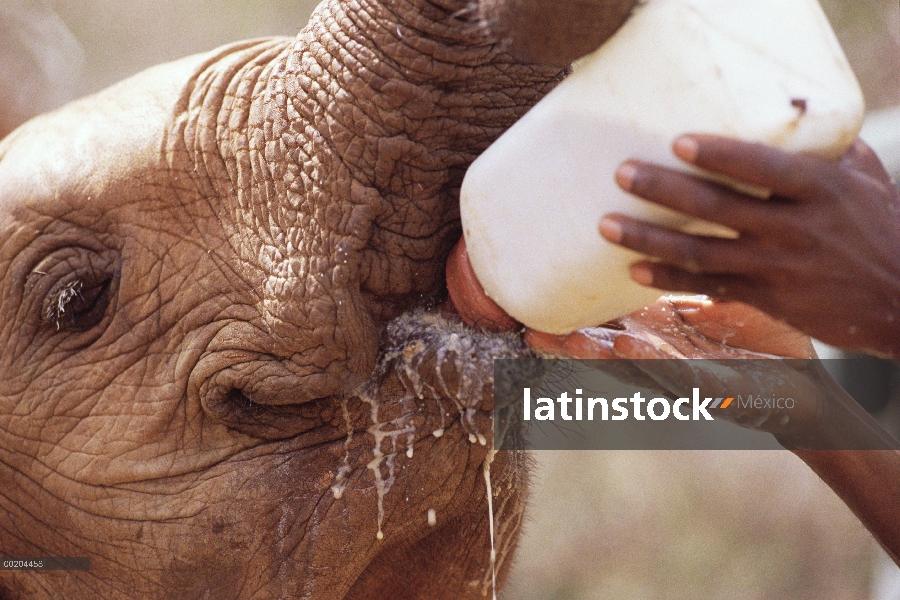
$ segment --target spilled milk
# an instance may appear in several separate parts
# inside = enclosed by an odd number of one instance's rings
[[[377,496],[377,540],[384,540],[385,498],[396,481],[398,453],[404,453],[409,460],[413,459],[417,427],[414,419],[421,412],[420,401],[427,399],[434,400],[439,408],[440,426],[429,433],[436,438],[442,437],[455,414],[470,444],[489,445],[489,436],[479,429],[476,419],[487,386],[492,386],[493,359],[519,356],[524,346],[516,336],[500,337],[478,333],[435,314],[422,313],[401,317],[387,327],[387,343],[372,379],[357,395],[369,407],[370,424],[367,430],[374,440],[371,459],[366,468],[372,472]],[[481,467],[487,496],[490,554],[484,578],[470,583],[480,586],[484,596],[492,589],[492,597],[496,599],[497,548],[491,467],[496,452],[490,446]],[[385,420],[377,391],[377,383],[390,374],[396,374],[406,392],[400,397],[390,402],[400,404],[399,417]],[[344,446],[344,457],[331,488],[336,499],[340,499],[346,490],[351,470],[349,452],[350,442],[354,434],[346,400],[341,404],[348,433]],[[437,511],[433,507],[427,509],[426,523],[433,528],[437,525]]]

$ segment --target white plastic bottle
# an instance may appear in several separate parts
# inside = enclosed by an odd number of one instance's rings
[[[461,190],[461,216],[470,261],[487,294],[517,320],[539,331],[561,334],[621,316],[652,302],[660,293],[630,281],[627,267],[638,255],[605,242],[597,232],[602,215],[615,211],[677,228],[691,225],[685,217],[630,196],[616,186],[613,174],[620,163],[631,157],[685,170],[670,150],[676,136],[688,132],[720,134],[835,159],[847,149],[860,130],[864,109],[860,87],[817,0],[648,0],[603,47],[577,64],[573,73],[480,156],[468,170]]]

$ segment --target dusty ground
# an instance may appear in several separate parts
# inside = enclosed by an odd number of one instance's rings
[[[511,600],[640,599],[862,599],[869,597],[875,544],[851,514],[800,462],[787,453],[543,452],[538,455],[540,464],[528,525],[513,577],[504,597]],[[85,49],[84,72],[71,95],[89,93],[151,65],[242,38],[296,32],[316,2],[291,0],[135,0],[53,0],[49,1]],[[896,0],[825,0],[824,4],[862,82],[870,109],[900,104],[900,8]]]

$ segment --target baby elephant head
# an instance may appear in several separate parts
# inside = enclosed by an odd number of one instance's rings
[[[519,336],[479,333],[438,308],[444,297],[444,261],[459,235],[458,191],[465,168],[479,153],[560,80],[563,70],[517,59],[516,26],[499,3],[472,4],[463,0],[332,0],[321,5],[296,40],[277,39],[240,43],[158,67],[21,126],[0,144],[0,318],[4,342],[0,363],[0,556],[90,556],[89,571],[0,571],[1,598],[479,598],[505,577],[521,520],[527,461],[522,454],[491,452],[492,359],[526,354]],[[598,2],[607,31],[620,24],[634,2]],[[486,477],[489,471],[496,524],[490,539]]]

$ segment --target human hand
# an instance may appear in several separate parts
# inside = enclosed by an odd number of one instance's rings
[[[764,389],[770,396],[791,397],[797,401],[792,408],[736,406],[718,415],[741,426],[772,433],[786,449],[818,447],[845,448],[893,448],[897,445],[833,379],[815,359],[816,355],[808,336],[748,305],[737,302],[714,302],[702,297],[664,297],[649,306],[614,321],[561,336],[525,329],[525,340],[529,346],[550,356],[583,359],[627,359],[610,362],[604,369],[623,381],[641,384],[668,394],[696,386],[711,394],[727,397],[733,389]],[[448,260],[448,286],[455,309],[468,324],[493,331],[510,331],[521,327],[486,296],[472,270],[461,241]],[[734,361],[723,371],[715,363],[725,359],[769,359],[749,361],[744,369]],[[641,359],[706,359],[650,361]],[[801,359],[785,362],[777,359]]]
[[[817,357],[808,336],[752,307],[739,302],[714,302],[702,297],[665,296],[641,310],[597,327],[583,329],[564,336],[556,336],[527,329],[524,337],[529,345],[552,353],[578,359],[615,358],[688,358],[692,359],[781,358],[809,359]],[[650,353],[650,347],[660,354]]]
[[[735,396],[735,390],[764,390],[767,396],[793,399],[790,406],[754,406],[733,402],[727,410],[716,411],[716,416],[748,428],[771,433],[785,445],[798,445],[817,435],[825,403],[833,390],[823,384],[824,370],[811,360],[779,360],[784,359],[816,359],[809,337],[748,305],[735,302],[715,302],[699,297],[663,297],[648,307],[599,327],[584,329],[565,336],[554,336],[528,330],[524,339],[533,348],[558,356],[581,359],[619,358],[627,360],[615,370],[639,369],[662,389],[674,396],[684,396],[692,387],[699,387],[707,395],[722,397]],[[732,359],[757,359],[746,362]],[[639,380],[632,374],[629,381]]]
[[[792,154],[761,145],[712,136],[692,135],[680,137],[674,145],[675,155],[692,165],[743,182],[772,190],[772,197],[765,201],[696,176],[633,160],[626,161],[615,174],[620,187],[646,200],[738,231],[737,240],[686,234],[617,214],[606,215],[599,230],[607,240],[652,257],[633,264],[631,274],[636,282],[665,290],[693,292],[748,303],[830,344],[887,356],[900,356],[900,197],[874,152],[859,139],[837,163],[801,154]]]

